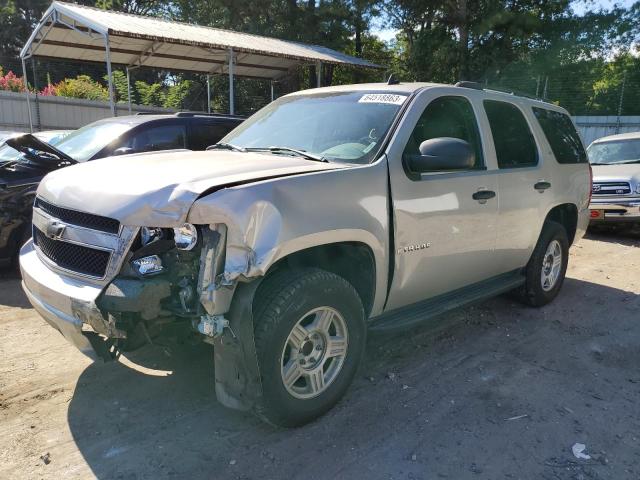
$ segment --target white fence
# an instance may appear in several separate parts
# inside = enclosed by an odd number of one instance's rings
[[[32,94],[30,100],[34,130],[75,129],[102,118],[106,118],[112,116],[108,102],[93,101],[51,96],[36,96]],[[597,138],[618,133],[640,131],[640,116],[577,116],[573,118],[587,146]],[[4,91],[0,91],[0,130],[29,131],[29,122],[26,102],[24,94]],[[172,113],[172,110],[155,107],[132,105],[132,113],[143,112]],[[124,104],[117,104],[117,112],[119,116],[128,115],[128,106]]]
[[[640,131],[640,116],[577,116],[573,118],[582,136],[586,147],[595,140],[602,137],[619,133],[626,133]]]
[[[97,120],[104,118],[111,117],[111,111],[108,102],[95,101],[51,96],[43,96],[30,94],[30,101],[34,130],[75,129]],[[29,120],[26,100],[24,94],[5,91],[0,91],[0,130],[23,131],[29,131]],[[170,113],[174,110],[155,107],[132,105],[132,112]],[[117,104],[117,112],[119,116],[129,115],[128,104]]]

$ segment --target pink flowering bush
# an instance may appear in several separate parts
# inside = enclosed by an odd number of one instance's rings
[[[10,91],[15,92],[25,92],[25,87],[24,82],[22,77],[17,77],[11,70],[7,74],[3,74],[3,71],[0,67],[0,90]]]
[[[57,90],[55,85],[49,84],[40,91],[39,94],[43,96],[56,96],[57,94]]]

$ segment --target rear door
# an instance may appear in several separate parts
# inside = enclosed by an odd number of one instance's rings
[[[553,186],[552,179],[544,173],[542,157],[530,122],[532,118],[526,114],[526,105],[499,99],[484,99],[483,104],[490,130],[493,146],[491,153],[498,166],[499,211],[497,223],[498,231],[496,246],[497,261],[502,273],[514,270],[525,265],[535,245],[541,226],[540,215],[544,209],[545,195],[549,196],[547,190]]]
[[[430,88],[419,94],[406,114],[388,150],[391,192],[394,216],[394,272],[386,309],[397,308],[469,285],[494,275],[496,268],[494,257],[498,203],[498,189],[495,165],[487,161],[477,117],[481,92],[452,87],[448,88]],[[459,138],[468,142],[476,152],[476,165],[469,170],[436,172],[416,175],[408,171],[403,161],[404,154],[415,154],[422,141],[441,137]],[[479,200],[472,198],[480,189],[494,192],[496,196],[487,200]]]

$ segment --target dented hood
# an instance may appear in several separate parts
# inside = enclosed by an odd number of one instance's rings
[[[52,172],[39,184],[38,195],[55,205],[117,219],[124,225],[170,227],[184,222],[192,204],[201,195],[227,185],[243,183],[282,176],[343,168],[345,165],[315,162],[301,158],[283,155],[221,151],[209,151],[197,152],[181,150],[147,153],[114,157],[88,162]]]

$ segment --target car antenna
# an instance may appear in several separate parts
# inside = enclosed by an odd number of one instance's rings
[[[394,77],[394,74],[391,74],[388,78],[387,85],[397,85],[401,82]]]

